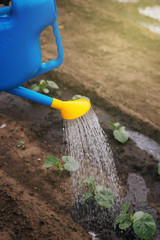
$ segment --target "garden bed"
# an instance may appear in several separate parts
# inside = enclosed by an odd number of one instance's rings
[[[32,239],[39,240],[44,239],[49,240],[86,239],[95,239],[87,232],[92,231],[97,233],[100,239],[135,239],[135,236],[128,232],[124,234],[107,226],[106,222],[102,223],[99,219],[95,219],[93,224],[88,223],[80,213],[76,211],[76,205],[72,201],[71,177],[69,173],[64,172],[59,176],[56,169],[44,169],[43,165],[45,158],[49,155],[53,155],[59,158],[65,154],[65,143],[63,137],[63,121],[58,111],[54,110],[42,105],[5,93],[0,93],[0,125],[7,124],[4,128],[0,129],[0,140],[1,138],[0,150],[0,239],[6,240],[15,239],[31,240]],[[151,213],[157,224],[157,233],[153,239],[160,239],[159,232],[160,196],[160,177],[157,173],[157,168],[158,160],[139,148],[131,139],[124,145],[120,144],[113,138],[112,131],[107,123],[109,120],[116,121],[124,117],[114,114],[114,116],[109,116],[102,110],[95,106],[94,108],[99,118],[101,125],[106,133],[113,151],[115,161],[118,172],[124,191],[127,195],[126,200],[133,202],[133,209],[145,211]],[[62,98],[70,98],[75,93],[61,86],[62,94]],[[17,145],[19,141],[24,141],[24,148],[18,148]],[[80,209],[87,214],[91,214],[84,210],[87,205],[82,205]],[[136,183],[139,183],[138,193],[136,190]],[[88,204],[94,207],[90,199]],[[33,79],[30,84],[37,81]],[[131,125],[125,121],[126,126]],[[52,91],[50,95],[55,95]],[[144,196],[148,197],[145,200]]]

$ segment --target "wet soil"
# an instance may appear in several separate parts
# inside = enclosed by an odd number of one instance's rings
[[[22,239],[26,240],[31,239],[39,240],[44,239],[50,240],[76,239],[94,239],[86,232],[95,231],[98,235],[100,239],[136,239],[132,232],[128,232],[122,233],[112,228],[111,224],[106,224],[108,218],[106,213],[105,221],[101,222],[99,217],[102,210],[98,210],[97,218],[92,221],[89,208],[94,209],[95,203],[89,202],[88,214],[85,204],[79,208],[80,212],[77,212],[76,203],[72,202],[72,191],[69,173],[63,172],[60,177],[55,169],[44,169],[42,165],[45,159],[49,155],[60,157],[65,154],[65,144],[63,140],[63,122],[58,111],[54,110],[42,105],[5,93],[0,93],[0,126],[6,123],[6,127],[0,129],[0,200],[0,239],[8,240],[13,239],[17,240]],[[101,125],[108,136],[108,140],[112,148],[119,177],[126,196],[126,200],[132,201],[136,209],[143,210],[152,214],[157,224],[157,233],[153,239],[160,239],[159,233],[160,195],[160,177],[157,173],[157,168],[158,160],[136,146],[136,144],[130,139],[124,146],[113,139],[111,127],[106,123],[110,120],[119,120],[118,114],[108,116],[105,112],[98,107],[93,106],[99,118]],[[60,86],[62,93],[62,99],[69,99],[75,93],[70,89]],[[135,186],[135,182],[139,186],[138,199],[136,199]],[[17,143],[24,140],[24,148],[18,148]],[[35,79],[24,85],[28,87],[39,80]],[[134,173],[138,176],[129,181],[129,176]],[[145,187],[141,182],[138,178],[142,178],[144,182]],[[57,97],[55,93],[51,92],[52,97]],[[144,191],[147,191],[146,198],[144,200]],[[56,72],[53,81],[57,77]],[[89,222],[85,221],[88,216]],[[45,74],[44,78],[49,79]]]

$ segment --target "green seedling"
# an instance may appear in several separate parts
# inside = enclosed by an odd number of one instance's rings
[[[74,95],[72,98],[72,100],[82,99],[86,99],[90,101],[90,99],[88,97],[80,95]]]
[[[160,163],[158,163],[158,173],[160,176]]]
[[[62,92],[61,94],[61,91],[59,91],[59,87],[58,86],[55,82],[47,80],[48,81],[44,80],[40,80],[40,82],[38,83],[36,83],[31,86],[31,90],[38,92],[41,91],[46,94],[47,94],[51,91],[49,90],[50,88],[55,90],[57,95],[60,96],[61,96]]]
[[[127,202],[123,204],[122,209],[120,214],[115,220],[115,225],[119,224],[119,228],[123,230],[129,228],[127,227],[132,227],[136,235],[142,239],[147,240],[151,239],[155,233],[156,229],[156,224],[153,218],[150,214],[142,212],[143,211],[138,211],[132,215],[132,213],[130,212],[128,212],[129,207],[129,203]]]
[[[24,148],[24,141],[20,141],[19,143],[18,141],[17,147],[20,148]]]
[[[62,158],[63,164],[61,164],[61,163],[56,157],[52,156],[48,156],[45,161],[43,165],[43,167],[47,168],[49,167],[56,166],[59,174],[64,170],[64,169],[70,172],[75,171],[79,169],[79,165],[78,161],[73,158],[74,157],[68,156],[63,156]]]
[[[81,184],[85,185],[85,186],[90,188],[91,192],[89,192],[85,193],[82,197],[82,200],[85,201],[91,197],[93,197],[96,201],[98,205],[103,207],[106,208],[110,208],[113,204],[114,199],[114,195],[110,188],[105,188],[105,187],[101,185],[95,185],[95,180],[93,176],[89,176],[88,178],[81,182]]]
[[[115,139],[121,143],[124,143],[122,144],[126,143],[129,138],[128,132],[124,129],[127,127],[123,126],[122,125],[121,127],[119,122],[115,123],[113,123],[109,121],[108,124],[109,124],[114,128],[113,133]]]

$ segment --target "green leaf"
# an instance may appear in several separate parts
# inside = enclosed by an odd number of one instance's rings
[[[114,222],[116,226],[118,223],[122,223],[126,220],[127,216],[127,213],[123,213],[117,217],[116,218]]]
[[[110,208],[113,204],[114,199],[114,195],[112,191],[111,190],[111,189],[103,187],[104,186],[99,185],[97,187],[96,185],[95,195],[94,197],[97,202],[97,204],[105,208]]]
[[[129,211],[128,216],[130,219],[131,220],[133,220],[133,216],[131,212],[130,213]]]
[[[160,163],[158,163],[158,173],[160,176]]]
[[[129,202],[125,202],[122,206],[121,213],[118,217],[116,217],[115,221],[115,225],[119,224],[117,223],[121,223],[125,222],[125,221],[128,216],[127,212],[129,207]]]
[[[82,184],[86,185],[87,186],[88,186],[94,183],[95,180],[94,176],[89,176],[88,178],[83,181],[82,180]]]
[[[19,141],[17,147],[19,147],[19,148],[24,146],[24,141],[20,141],[20,143]]]
[[[125,126],[121,126],[123,127],[118,128],[120,129],[114,130],[113,134],[116,140],[119,141],[119,142],[124,144],[128,139],[129,137],[128,133],[125,129]]]
[[[46,88],[47,86],[47,82],[45,80],[41,80],[39,85],[42,90]]]
[[[59,86],[53,81],[51,81],[47,80],[48,86],[56,90],[60,89],[59,88]]]
[[[46,94],[50,93],[49,92],[49,89],[45,88],[41,90]]]
[[[60,97],[62,96],[62,91],[58,90],[56,90],[56,94]]]
[[[32,85],[31,88],[32,91],[38,92],[40,89],[39,85],[36,83]]]
[[[119,122],[115,123],[114,123],[110,121],[107,123],[110,124],[112,126],[113,126],[114,129],[118,128],[120,125],[120,123]]]
[[[140,211],[136,212],[133,216],[133,220],[135,221],[138,220],[142,218],[144,214],[144,212]]]
[[[57,158],[53,156],[48,156],[45,161],[43,165],[43,167],[59,166],[60,164]]]
[[[151,239],[154,234],[155,234],[156,228],[156,224],[153,218],[150,214],[146,213],[144,213],[142,217],[138,220],[135,220],[133,223],[133,227],[134,231],[138,237],[140,237],[142,239],[147,240]]]
[[[122,207],[121,213],[125,213],[124,212],[126,213],[128,210],[130,204],[128,203],[130,202],[125,202],[122,206]]]
[[[125,229],[131,226],[132,223],[128,221],[127,221],[120,223],[119,226],[120,229]]]
[[[79,169],[79,165],[78,161],[73,158],[74,157],[68,156],[63,156],[62,159],[63,162],[65,162],[64,167],[67,171],[75,171]]]
[[[91,197],[93,197],[93,194],[91,193],[87,193],[82,196],[82,200],[85,201]]]
[[[88,97],[80,95],[74,95],[72,98],[72,100],[82,99],[86,99],[90,101],[90,99]]]

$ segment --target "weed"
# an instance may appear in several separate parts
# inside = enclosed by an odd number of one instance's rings
[[[142,212],[143,211],[138,211],[132,215],[132,214],[130,211],[128,214],[129,203],[127,202],[123,204],[122,209],[120,214],[115,220],[115,225],[119,224],[119,228],[121,229],[125,229],[129,227],[132,227],[136,235],[142,239],[147,240],[151,239],[152,237],[155,233],[156,228],[156,224],[153,218],[150,214]]]
[[[127,127],[123,126],[122,125],[121,127],[119,122],[115,123],[113,123],[109,121],[108,124],[109,124],[114,128],[113,133],[115,139],[121,143],[124,143],[122,144],[126,143],[129,138],[128,132],[124,129]]]
[[[90,188],[91,192],[86,193],[82,196],[82,200],[85,201],[91,197],[93,197],[96,201],[98,205],[103,207],[106,208],[110,208],[113,204],[114,199],[114,195],[110,188],[105,188],[105,187],[101,185],[95,185],[95,180],[93,176],[89,176],[88,178],[81,182],[81,184],[85,185],[85,186]]]
[[[54,156],[48,156],[45,161],[43,165],[43,167],[47,168],[48,167],[56,166],[59,174],[60,174],[61,171],[65,169],[66,170],[70,172],[75,171],[79,169],[79,165],[78,161],[76,161],[73,157],[69,156],[63,156],[62,159],[62,161],[65,163],[61,164],[61,162]]]

